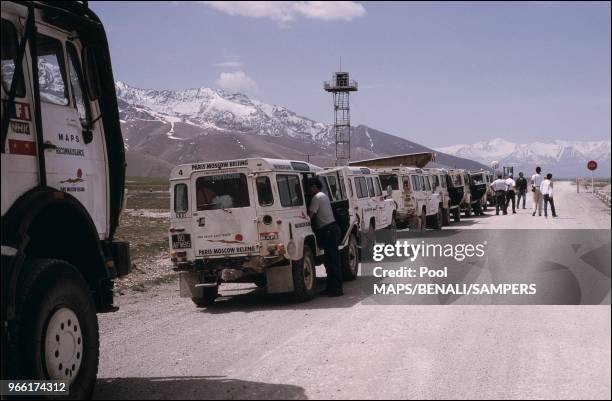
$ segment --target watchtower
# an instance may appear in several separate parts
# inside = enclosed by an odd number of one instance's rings
[[[334,128],[336,148],[336,166],[347,165],[350,159],[350,132],[351,128],[350,121],[350,92],[358,90],[358,85],[356,81],[350,80],[348,72],[335,72],[332,81],[324,81],[324,91],[333,93],[334,111]]]

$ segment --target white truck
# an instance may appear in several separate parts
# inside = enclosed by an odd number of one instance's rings
[[[438,229],[442,228],[443,219],[442,212],[440,208],[441,200],[440,195],[434,191],[431,181],[431,175],[420,168],[408,167],[396,167],[394,168],[382,168],[377,170],[384,187],[391,190],[392,198],[397,205],[397,210],[395,219],[399,228],[409,227],[423,230],[427,227]]]
[[[352,254],[354,248],[359,244],[362,259],[367,260],[371,257],[373,247],[377,239],[376,233],[380,232],[379,238],[386,242],[394,243],[396,238],[396,216],[397,206],[387,191],[383,191],[379,176],[376,171],[366,167],[355,167],[343,166],[329,169],[316,173],[319,177],[325,180],[329,189],[327,194],[330,198],[336,219],[340,225],[343,236],[341,248],[348,247],[348,253]],[[352,273],[349,271],[349,279],[354,277],[356,271]]]
[[[128,243],[113,241],[123,204],[125,173],[125,158],[109,52],[105,33],[99,18],[82,2],[14,2],[2,1],[1,116],[1,176],[2,379],[19,380],[62,380],[68,383],[71,398],[89,398],[95,385],[99,356],[99,339],[97,313],[113,311],[113,278],[128,273],[130,268]]]
[[[448,170],[441,168],[428,168],[423,170],[429,173],[434,191],[440,195],[440,208],[442,212],[442,217],[443,225],[450,225],[451,221],[451,214],[456,222],[460,221],[460,217],[459,204],[452,199],[449,193],[448,188],[449,179]]]
[[[310,197],[306,193],[306,181],[322,168],[300,161],[259,158],[197,163],[177,166],[172,170],[170,178],[171,202],[171,226],[169,232],[171,258],[176,270],[180,272],[181,294],[190,298],[198,307],[212,304],[218,296],[219,285],[223,282],[249,282],[266,287],[268,293],[292,293],[294,299],[301,302],[310,299],[315,295],[316,266],[321,260],[324,251],[318,246],[307,212]],[[343,258],[343,271],[354,278],[358,267],[358,259],[353,259],[348,265],[348,258]]]

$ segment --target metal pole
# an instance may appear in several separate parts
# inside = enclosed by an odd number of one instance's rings
[[[595,172],[591,171],[591,191],[594,195],[595,192],[594,191],[594,173]]]

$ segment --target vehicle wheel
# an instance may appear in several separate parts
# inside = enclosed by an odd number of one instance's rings
[[[38,259],[26,263],[27,276],[23,280],[22,290],[16,301],[16,319],[12,338],[16,343],[9,343],[9,352],[15,351],[18,356],[11,367],[17,370],[13,373],[17,379],[40,380],[61,380],[69,382],[69,399],[85,399],[91,396],[96,381],[99,359],[99,334],[96,307],[86,282],[77,269],[65,261],[53,259]]]
[[[295,301],[300,302],[306,301],[311,299],[315,296],[316,274],[316,269],[315,260],[312,251],[308,245],[304,245],[303,258],[298,261],[292,261],[292,273],[294,288],[294,292],[292,293],[292,297]]]
[[[351,235],[347,247],[343,251],[341,256],[342,258],[342,269],[343,277],[344,281],[352,281],[357,277],[359,265],[359,261],[357,241],[354,235]]]
[[[460,210],[457,206],[457,208],[454,208],[452,214],[453,212],[453,216],[454,222],[460,222],[461,220],[461,215]]]
[[[448,226],[451,224],[451,219],[449,207],[445,209],[441,209],[443,210],[443,225]]]
[[[428,223],[429,221],[428,227],[436,230],[440,230],[442,227],[442,222],[443,218],[441,209],[438,209],[438,210],[437,214],[432,216],[428,216]]]
[[[426,209],[423,209],[420,218],[420,224],[419,229],[421,233],[424,233],[425,232],[428,225],[427,222],[427,218]]]
[[[214,304],[215,300],[218,296],[219,284],[215,287],[207,287],[203,288],[203,297],[193,297],[191,298],[194,303],[197,307],[205,307]]]
[[[477,202],[474,206],[474,214],[477,216],[483,215],[482,208],[482,207],[480,203],[481,202]]]
[[[472,213],[471,208],[471,204],[468,204],[468,205],[465,211],[465,217],[471,217]]]
[[[374,225],[371,223],[365,236],[362,233],[362,237],[361,260],[367,262],[372,260],[373,254],[373,249],[376,242],[376,235]]]

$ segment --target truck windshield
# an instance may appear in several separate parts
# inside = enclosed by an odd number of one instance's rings
[[[398,179],[397,175],[391,174],[387,174],[385,175],[381,175],[379,176],[381,184],[383,189],[387,189],[389,185],[392,187],[392,190],[397,190],[399,189],[398,184]]]
[[[248,186],[245,174],[237,173],[232,174],[227,174],[199,177],[196,181],[196,191],[197,211],[250,207]]]

